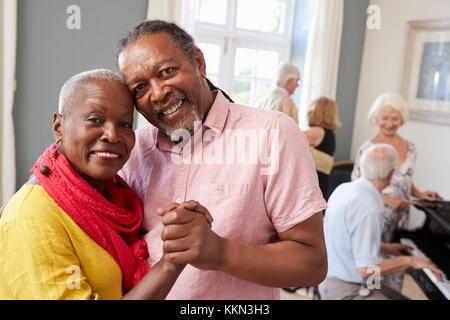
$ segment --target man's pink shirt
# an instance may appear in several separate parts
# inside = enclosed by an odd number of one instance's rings
[[[162,245],[161,234],[163,226],[155,210],[174,202],[197,200],[208,209],[213,217],[212,230],[221,237],[237,239],[257,244],[266,244],[276,241],[278,233],[287,230],[326,208],[326,203],[319,188],[317,175],[306,138],[292,119],[280,112],[270,111],[229,103],[221,93],[217,91],[215,100],[202,127],[183,149],[171,142],[169,138],[150,124],[136,131],[136,144],[122,174],[130,186],[136,191],[144,206],[143,228],[149,251],[149,262],[152,266],[162,258]],[[280,289],[268,287],[242,280],[222,272],[200,270],[188,265],[177,280],[166,299],[221,299],[225,300],[280,299]]]

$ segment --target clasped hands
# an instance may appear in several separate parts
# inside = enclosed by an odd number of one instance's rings
[[[220,265],[220,255],[224,239],[220,237],[212,231],[211,226],[213,219],[208,210],[197,201],[191,200],[180,204],[176,203],[172,203],[164,207],[157,209],[157,214],[162,217],[161,220],[164,226],[161,236],[163,243],[163,257],[166,262],[180,265],[185,264],[190,264],[197,268],[206,270],[215,269]]]

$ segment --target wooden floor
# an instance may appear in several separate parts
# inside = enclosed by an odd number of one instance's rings
[[[426,296],[410,275],[406,273],[404,277],[403,287],[401,293],[412,300],[429,300]],[[295,293],[290,293],[284,290],[281,290],[281,300],[312,300],[313,294],[312,287],[310,290],[306,290],[306,288],[301,288]]]

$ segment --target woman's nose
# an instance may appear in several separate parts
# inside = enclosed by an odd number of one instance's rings
[[[120,142],[120,137],[118,129],[115,125],[111,124],[105,124],[103,134],[101,138],[102,141],[112,143],[110,144],[115,144],[119,142]]]

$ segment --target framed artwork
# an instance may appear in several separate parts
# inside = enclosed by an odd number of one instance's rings
[[[408,103],[411,119],[447,125],[450,125],[450,19],[443,20],[409,21],[409,35],[405,65],[405,69],[403,85],[403,95],[406,99]]]

